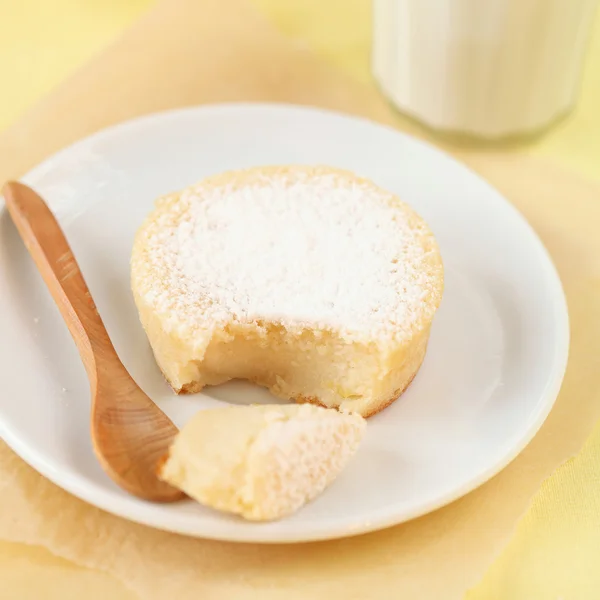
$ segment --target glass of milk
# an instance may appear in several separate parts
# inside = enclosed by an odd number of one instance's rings
[[[574,105],[577,97],[583,60],[598,0],[373,0],[373,34],[372,67],[374,75],[383,91],[399,110],[435,129],[487,138],[499,138],[537,132],[568,112]]]

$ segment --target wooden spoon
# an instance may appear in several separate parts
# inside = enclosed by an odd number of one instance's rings
[[[18,182],[8,182],[2,190],[8,210],[26,246],[50,291],[75,341],[89,378],[92,398],[91,421],[91,435],[95,453],[104,470],[117,484],[130,493],[143,499],[160,502],[171,502],[184,497],[182,492],[157,478],[156,469],[159,460],[164,457],[178,430],[173,423],[135,383],[119,359],[113,346],[71,250],[60,227],[45,202],[30,188]]]

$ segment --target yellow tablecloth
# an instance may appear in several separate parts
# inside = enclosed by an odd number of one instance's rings
[[[521,600],[570,599],[594,600],[600,596],[600,431],[600,425],[580,455],[563,466],[545,484],[517,530],[514,539],[491,568],[483,582],[468,595],[468,600]],[[4,83],[0,105],[0,129],[12,122],[21,112],[117,35],[151,4],[151,0],[61,0],[0,0],[0,69]],[[253,0],[288,35],[300,38],[323,56],[363,81],[369,81],[368,56],[369,34],[369,0]],[[45,589],[47,598],[80,598],[85,593],[87,598],[132,598],[132,594],[108,576],[76,567],[39,549],[0,542],[0,598],[39,598],[39,589]],[[600,179],[600,14],[588,55],[580,102],[574,114],[543,138],[525,147],[509,150],[542,154],[591,178]]]

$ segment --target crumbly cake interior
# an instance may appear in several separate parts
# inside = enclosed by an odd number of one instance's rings
[[[246,378],[267,386],[277,395],[362,412],[393,400],[413,377],[425,354],[429,328],[442,294],[442,265],[434,238],[422,219],[390,193],[347,172],[323,167],[269,167],[222,174],[159,200],[156,208],[137,235],[132,260],[132,285],[138,308],[159,365],[176,391],[192,391],[233,378]]]
[[[200,502],[215,509],[238,514],[249,520],[272,520],[291,514],[321,493],[339,474],[356,451],[365,431],[365,420],[357,415],[343,415],[336,411],[306,405],[236,406],[199,411],[183,428],[177,437],[159,473],[161,477]]]

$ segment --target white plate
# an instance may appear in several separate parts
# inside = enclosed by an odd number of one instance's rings
[[[153,205],[155,197],[222,170],[271,163],[323,163],[352,170],[395,192],[415,207],[430,224],[440,244],[446,271],[445,297],[434,323],[429,350],[420,374],[400,400],[369,421],[367,437],[354,460],[325,494],[290,518],[275,523],[255,524],[214,512],[190,501],[174,505],[153,505],[126,495],[109,480],[94,458],[88,434],[89,393],[85,373],[70,336],[4,210],[0,216],[0,379],[1,385],[0,434],[29,464],[60,486],[96,506],[134,521],[190,535],[230,540],[281,542],[323,539],[356,534],[399,523],[442,506],[479,486],[514,458],[541,426],[557,395],[566,364],[568,344],[568,319],[561,285],[544,247],[520,215],[491,187],[460,164],[424,143],[370,122],[318,110],[272,105],[225,105],[175,111],[141,118],[109,129],[73,145],[44,162],[23,178],[46,198],[64,228],[120,357],[140,385],[179,426],[199,409],[226,403],[276,402],[267,392],[239,382],[208,389],[198,396],[174,397],[162,380],[139,322],[129,288],[129,256],[134,232]]]

